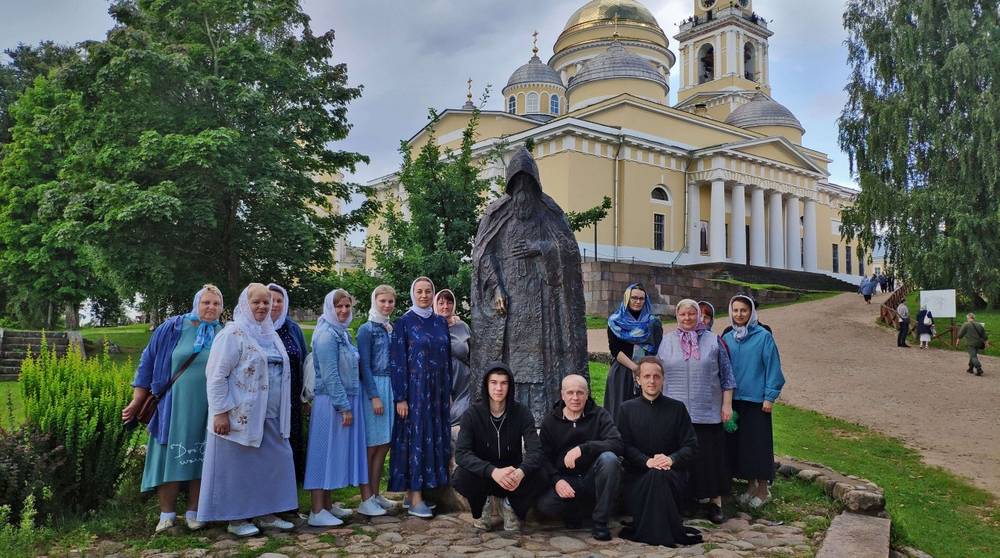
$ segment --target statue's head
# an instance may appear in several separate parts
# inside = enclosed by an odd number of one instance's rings
[[[506,193],[512,198],[516,217],[522,220],[526,220],[533,217],[541,197],[541,189],[538,168],[530,153],[522,147],[514,155],[507,167],[507,176]]]

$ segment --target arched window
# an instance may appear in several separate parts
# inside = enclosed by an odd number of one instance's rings
[[[534,114],[540,112],[539,100],[539,95],[534,92],[529,92],[526,97],[526,105],[525,112],[529,114]]]
[[[757,66],[756,50],[753,44],[747,41],[744,46],[744,53],[743,57],[744,65],[744,78],[756,82],[756,64]]]
[[[560,106],[559,97],[556,95],[552,95],[550,98],[550,103],[549,110],[550,114],[554,115],[558,115],[560,110]]]
[[[650,196],[652,200],[657,202],[669,204],[670,200],[669,193],[663,186],[657,185],[652,190]]]
[[[698,83],[704,83],[715,79],[714,58],[714,47],[709,44],[705,44],[699,49],[698,60]]]
[[[512,95],[509,97],[507,105],[507,112],[511,114],[516,114],[516,97]]]

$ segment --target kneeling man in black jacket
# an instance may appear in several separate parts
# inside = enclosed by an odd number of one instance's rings
[[[590,397],[586,379],[578,375],[569,375],[563,379],[561,387],[561,400],[543,421],[540,436],[545,458],[544,468],[547,475],[549,488],[544,492],[537,505],[537,510],[547,516],[564,519],[569,527],[576,527],[580,522],[580,516],[592,509],[592,536],[598,540],[611,540],[608,522],[619,493],[622,470],[619,457],[624,451],[623,440],[608,411],[597,405]]]
[[[483,380],[481,399],[471,406],[462,417],[455,451],[456,469],[452,485],[469,503],[475,526],[481,529],[490,529],[492,521],[493,497],[503,498],[501,508],[504,530],[511,531],[519,529],[529,510],[535,497],[544,486],[541,472],[542,454],[532,415],[527,408],[515,401],[513,373],[505,363],[494,363],[489,366]]]

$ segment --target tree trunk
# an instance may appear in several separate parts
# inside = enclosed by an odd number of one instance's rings
[[[236,209],[237,203],[230,197],[227,201],[227,215],[223,230],[222,239],[223,254],[227,286],[229,290],[228,297],[230,292],[235,299],[242,290],[240,267],[240,258],[237,246],[235,241],[237,220]]]
[[[65,325],[67,330],[80,330],[79,321],[78,305],[71,303],[67,303],[64,310],[65,314]]]

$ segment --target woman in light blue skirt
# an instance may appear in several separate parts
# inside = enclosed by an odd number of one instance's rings
[[[336,289],[325,296],[323,315],[319,320],[312,339],[315,374],[315,396],[311,416],[304,488],[311,491],[312,507],[308,522],[312,526],[335,526],[341,524],[348,512],[333,505],[328,491],[348,486],[360,486],[368,483],[368,468],[364,415],[362,407],[357,349],[352,345],[348,327],[352,320],[353,297],[343,289]],[[358,508],[359,513],[370,516],[385,515],[385,510],[372,501],[366,501]]]
[[[392,326],[389,319],[395,307],[396,293],[391,286],[382,284],[371,293],[371,305],[368,316],[369,321],[360,326],[357,335],[360,375],[366,396],[363,401],[366,434],[369,482],[361,487],[362,498],[366,501],[372,500],[385,510],[392,510],[397,503],[380,495],[380,481],[389,447],[395,414],[392,409],[393,395],[389,364],[389,349],[391,341]],[[386,403],[391,407],[386,409]]]

